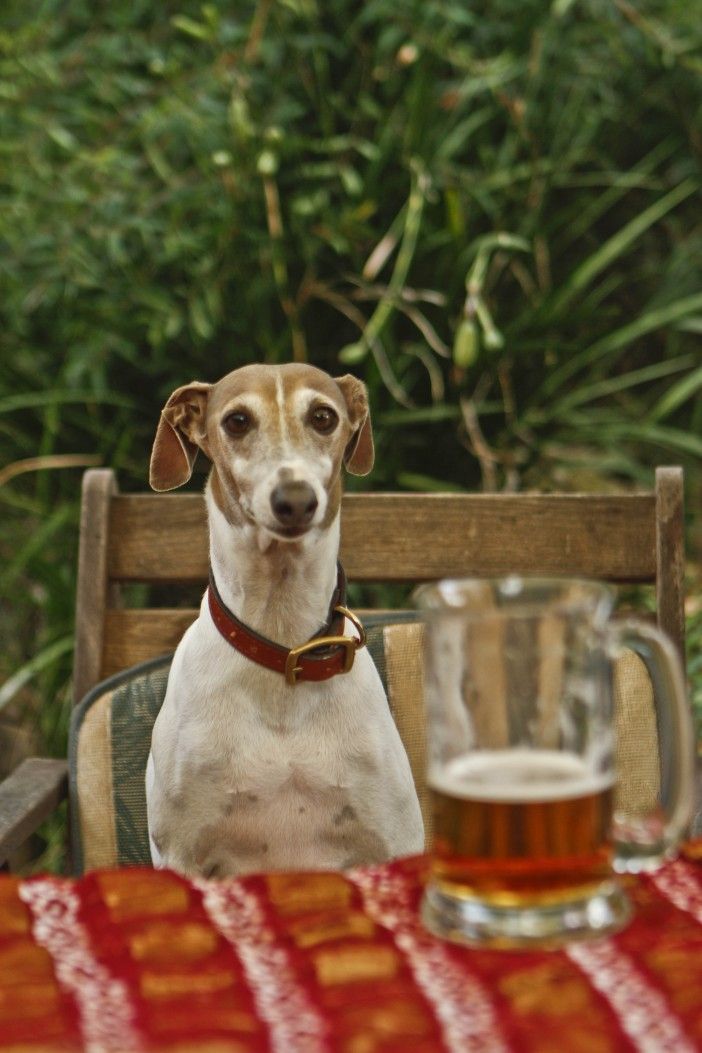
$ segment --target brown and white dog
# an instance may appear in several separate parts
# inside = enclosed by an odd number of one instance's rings
[[[172,662],[166,696],[155,725],[146,776],[149,833],[153,862],[192,875],[221,876],[258,870],[350,867],[423,850],[423,823],[408,761],[370,654],[360,647],[350,670],[322,679],[307,679],[294,658],[286,673],[259,663],[257,642],[278,644],[282,653],[321,634],[336,590],[342,467],[359,476],[369,472],[375,455],[365,386],[351,375],[335,379],[312,366],[291,364],[280,366],[250,365],[232,372],[214,385],[195,382],[174,391],[163,410],[152,453],[150,480],[154,490],[170,490],[188,481],[199,449],[211,459],[212,467],[206,488],[212,582],[203,599],[199,617],[185,633]],[[331,646],[305,657],[314,677],[316,656],[340,653],[343,664],[351,648]],[[336,615],[337,631],[355,642],[358,630],[344,613]],[[253,649],[247,656],[230,643],[241,624]]]

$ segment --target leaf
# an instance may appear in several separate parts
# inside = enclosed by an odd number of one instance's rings
[[[423,474],[411,472],[400,472],[397,477],[399,485],[407,489],[420,492],[444,492],[461,493],[465,492],[465,488],[453,482],[442,480]]]
[[[177,29],[189,36],[202,41],[209,41],[212,36],[212,31],[211,27],[197,22],[193,19],[183,15],[176,15],[171,18],[171,24]]]
[[[82,455],[61,454],[52,456],[24,458],[11,463],[0,470],[0,488],[14,478],[25,473],[46,470],[53,470],[59,468],[93,467],[102,463],[102,459],[95,455]]]
[[[688,368],[694,361],[691,355],[659,363],[580,387],[554,404],[553,413],[562,413],[596,400],[627,390],[640,384],[653,381]],[[545,417],[548,419],[548,409]]]
[[[652,226],[683,201],[692,194],[699,191],[699,184],[697,180],[687,179],[662,198],[655,202],[627,224],[606,242],[592,256],[579,266],[563,286],[552,302],[550,309],[550,316],[562,314],[576,296],[593,281],[602,270],[611,265],[630,248],[633,243]]]
[[[480,254],[498,249],[506,250],[530,252],[532,248],[530,242],[523,237],[502,231],[498,231],[484,235],[476,239],[471,246],[471,255],[476,256]]]
[[[75,638],[71,635],[60,639],[49,645],[39,652],[13,675],[0,686],[0,710],[10,703],[24,686],[36,675],[73,649]]]
[[[390,427],[397,426],[403,427],[415,424],[426,424],[439,423],[449,420],[455,420],[459,418],[461,412],[457,406],[444,404],[435,405],[405,410],[393,410],[380,414],[378,420],[381,425]]]
[[[63,126],[56,124],[52,124],[47,127],[47,133],[52,140],[65,150],[69,152],[75,152],[78,148],[79,144],[75,136]]]
[[[73,508],[69,505],[65,504],[57,507],[40,525],[38,529],[34,531],[12,559],[2,570],[0,574],[0,588],[7,591],[18,576],[37,553],[42,551],[52,537],[64,527],[73,517]]]
[[[702,389],[702,365],[669,389],[647,416],[647,421],[654,423],[666,417]]]
[[[641,315],[632,322],[608,334],[597,342],[571,358],[564,366],[550,374],[542,387],[542,396],[551,396],[567,380],[580,370],[592,365],[596,361],[623,348],[650,332],[660,329],[702,309],[702,294],[695,294],[662,307],[653,309]]]
[[[191,324],[194,331],[198,336],[204,340],[209,339],[212,335],[214,328],[205,304],[204,300],[197,296],[194,296],[189,303],[189,315]]]
[[[106,403],[110,405],[133,408],[135,404],[133,399],[123,395],[82,391],[78,392],[69,392],[58,390],[48,390],[39,392],[30,392],[19,395],[13,395],[0,398],[0,414],[23,409],[54,406],[64,404]]]
[[[576,431],[590,441],[603,446],[616,443],[642,443],[702,458],[702,437],[675,428],[652,425],[645,423],[641,424],[619,417],[615,420],[597,420],[591,413],[587,417],[576,415],[571,411],[554,416],[567,425],[570,431]]]

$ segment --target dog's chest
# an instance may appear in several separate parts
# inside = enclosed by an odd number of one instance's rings
[[[239,719],[235,733],[200,739],[180,762],[179,792],[202,818],[195,851],[198,861],[214,858],[215,872],[228,873],[267,868],[350,865],[358,860],[357,853],[366,836],[359,815],[368,784],[378,781],[383,758],[363,749],[357,735],[341,734],[337,721],[302,722],[296,727],[273,721],[268,725]],[[370,850],[374,858],[378,852],[374,845]]]
[[[282,795],[306,799],[315,799],[348,783],[353,765],[353,757],[359,745],[337,722],[309,718],[295,719],[286,714],[272,711],[264,721],[259,714],[252,720],[240,719],[230,734],[207,742],[207,751],[214,763],[224,764],[223,788],[230,798],[253,793],[262,802]]]
[[[278,829],[291,835],[328,822],[347,805],[353,789],[352,780],[340,764],[311,760],[304,761],[270,754],[255,768],[248,766],[239,774],[232,772],[233,777],[223,789],[219,802],[223,821],[233,832],[250,827],[261,831]]]
[[[214,852],[215,866],[225,872],[267,868],[273,869],[321,865],[342,866],[353,860],[359,837],[358,815],[353,803],[357,797],[356,777],[340,758],[322,751],[315,756],[302,757],[296,750],[277,748],[269,743],[269,749],[258,756],[255,763],[234,763],[218,794],[212,797],[211,821],[203,831],[197,851],[199,857]]]

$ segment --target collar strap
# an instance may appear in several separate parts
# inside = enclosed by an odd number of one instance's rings
[[[345,606],[346,592],[346,581],[343,569],[339,563],[336,586],[331,602],[327,622],[309,641],[293,648],[288,648],[274,642],[254,631],[234,615],[224,603],[219,593],[211,570],[208,591],[209,609],[216,628],[229,644],[249,659],[267,668],[284,674],[288,684],[292,686],[299,680],[321,681],[350,670],[353,665],[356,650],[366,645],[366,634],[358,618]],[[358,637],[343,636],[345,618],[350,619],[358,633]]]

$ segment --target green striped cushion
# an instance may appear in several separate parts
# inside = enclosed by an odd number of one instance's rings
[[[150,857],[147,828],[144,777],[150,746],[152,729],[165,695],[172,654],[136,666],[96,686],[77,707],[72,718],[69,745],[70,792],[73,821],[71,831],[74,867],[78,873],[94,868],[121,865],[150,865]],[[385,637],[386,617],[371,616],[365,619],[369,648],[387,692],[388,688]],[[416,622],[417,616],[412,612],[403,613],[398,620]],[[415,723],[421,723],[421,713]]]

